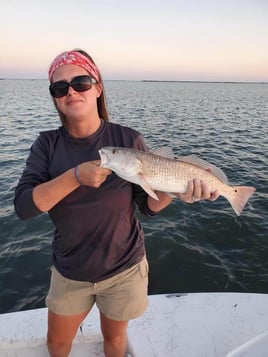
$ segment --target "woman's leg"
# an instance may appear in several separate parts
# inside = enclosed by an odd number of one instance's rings
[[[128,321],[142,315],[146,308],[148,303],[147,291],[148,283],[148,264],[145,257],[141,262],[113,277],[96,284],[97,286],[96,304],[100,312],[101,327],[104,340],[104,351],[106,357],[121,357],[125,356],[127,345],[127,331]]]
[[[50,288],[46,300],[46,304],[48,308],[48,323],[47,344],[51,357],[67,357],[71,349],[73,338],[75,337],[77,330],[95,303],[95,297],[93,293],[93,283],[74,281],[63,276],[59,273],[55,267],[52,267],[52,270]]]
[[[76,334],[77,330],[89,312],[89,311],[82,313],[74,315],[60,315],[56,314],[49,310],[48,311],[48,323],[47,346],[51,357],[67,357],[69,354],[72,346],[72,342]]]
[[[124,357],[126,353],[127,343],[127,331],[128,321],[118,321],[110,319],[100,312],[101,328],[104,340],[104,349],[105,357]]]

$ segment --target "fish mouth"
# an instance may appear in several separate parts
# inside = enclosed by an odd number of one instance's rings
[[[98,151],[101,159],[101,162],[100,167],[105,167],[105,165],[107,165],[109,161],[108,159],[108,155],[106,154],[104,149],[101,149]]]

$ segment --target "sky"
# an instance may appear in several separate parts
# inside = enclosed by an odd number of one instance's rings
[[[105,0],[0,0],[0,78],[46,78],[49,65],[56,56],[63,51],[75,48],[82,48],[92,55],[100,70],[104,79],[147,80],[216,81],[268,81],[268,0]]]

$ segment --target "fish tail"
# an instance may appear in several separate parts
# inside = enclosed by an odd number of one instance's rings
[[[233,191],[231,195],[228,195],[227,199],[238,216],[239,216],[248,201],[251,196],[256,190],[254,187],[240,186],[232,186],[232,191]]]

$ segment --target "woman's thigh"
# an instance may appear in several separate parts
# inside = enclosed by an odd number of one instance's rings
[[[46,304],[49,310],[54,313],[58,315],[74,316],[77,315],[82,314],[86,311],[90,311],[93,306],[95,302],[94,285],[93,283],[82,281],[76,281],[66,278],[60,274],[54,266],[51,269],[51,277],[50,286],[48,294],[46,298]]]
[[[141,262],[134,266],[113,277],[99,283],[97,283],[96,303],[101,313],[111,320],[120,321],[127,321],[136,318],[144,313],[148,304],[148,263],[145,257],[144,257]]]
[[[65,343],[70,344],[74,338],[79,327],[89,312],[90,310],[74,315],[59,315],[49,310],[48,311],[48,340],[53,341],[59,343]]]

